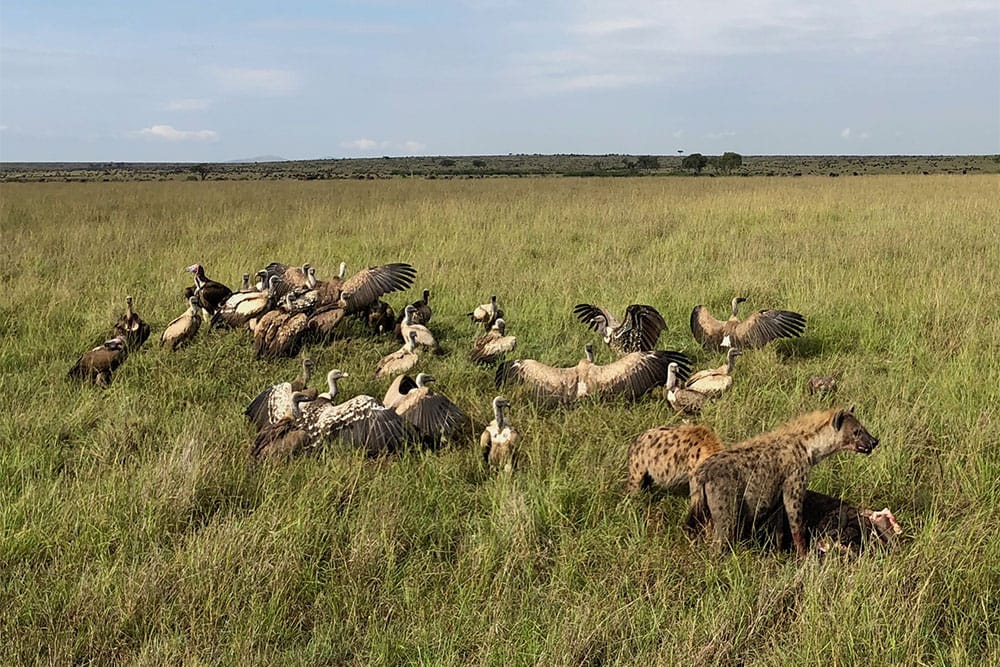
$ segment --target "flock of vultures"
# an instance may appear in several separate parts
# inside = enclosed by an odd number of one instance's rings
[[[291,266],[275,262],[258,271],[253,281],[248,273],[237,291],[209,278],[200,263],[188,267],[194,283],[185,289],[186,311],[162,329],[159,346],[177,351],[194,340],[202,326],[249,331],[258,358],[294,357],[306,343],[322,342],[341,335],[345,319],[359,320],[372,336],[393,337],[402,345],[366,372],[392,380],[383,399],[361,394],[342,400],[337,383],[350,375],[339,369],[328,370],[322,392],[311,386],[314,362],[303,357],[300,377],[265,388],[248,406],[244,415],[258,430],[250,451],[255,459],[281,461],[336,441],[378,457],[412,448],[469,444],[478,434],[484,466],[509,472],[515,467],[519,435],[510,418],[511,403],[502,395],[492,399],[493,421],[477,426],[456,403],[429,386],[436,379],[426,373],[407,374],[419,365],[421,355],[445,353],[433,332],[430,292],[397,312],[381,297],[412,288],[417,270],[403,262],[367,268],[346,279],[344,263],[337,276],[321,281],[311,265]],[[752,541],[805,553],[810,542],[816,550],[856,551],[866,544],[891,542],[901,530],[890,512],[859,509],[841,500],[806,490],[809,471],[820,459],[838,451],[870,452],[876,443],[850,409],[812,412],[768,433],[726,447],[707,425],[687,423],[650,429],[632,441],[628,454],[628,493],[652,486],[672,490],[689,488],[691,507],[687,526],[696,533],[706,532],[719,548],[737,541]],[[689,323],[693,336],[704,349],[726,355],[721,366],[692,373],[691,361],[683,352],[655,349],[667,322],[652,305],[629,305],[621,321],[602,306],[578,304],[573,315],[599,335],[618,358],[610,364],[595,364],[592,344],[585,345],[585,357],[572,367],[554,367],[532,359],[506,360],[517,346],[495,295],[466,314],[481,331],[471,342],[468,360],[493,371],[496,386],[525,385],[519,394],[548,405],[569,405],[588,400],[638,400],[649,395],[660,397],[682,416],[694,418],[708,401],[719,399],[731,388],[738,355],[780,339],[802,336],[807,321],[800,313],[766,308],[739,319],[740,298],[733,299],[730,318],[718,321],[701,305],[694,307]],[[107,341],[82,355],[68,375],[102,386],[109,385],[115,372],[148,338],[152,331],[127,298],[125,310]],[[835,392],[836,377],[810,378],[810,393]]]

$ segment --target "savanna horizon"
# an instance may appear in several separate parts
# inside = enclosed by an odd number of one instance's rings
[[[5,408],[0,416],[0,486],[4,495],[0,623],[13,638],[0,651],[4,662],[216,662],[652,664],[983,664],[999,654],[1000,562],[1000,363],[995,305],[1000,299],[1000,207],[995,174],[858,178],[538,179],[3,184],[0,213],[7,253],[0,360]],[[262,387],[296,376],[298,359],[257,361],[248,334],[202,330],[192,345],[173,354],[154,344],[164,325],[184,310],[185,267],[196,262],[229,286],[271,261],[313,264],[320,278],[385,262],[409,261],[418,271],[412,290],[386,298],[397,309],[430,288],[435,312],[431,328],[450,354],[421,360],[442,391],[481,422],[490,418],[494,376],[466,359],[476,330],[463,314],[497,293],[518,348],[511,357],[574,365],[593,336],[571,314],[575,303],[599,303],[619,313],[630,303],[653,304],[668,322],[658,347],[684,350],[699,369],[720,365],[722,356],[700,350],[687,325],[696,303],[724,318],[732,296],[748,296],[744,309],[789,308],[808,318],[804,338],[746,352],[738,361],[733,388],[698,419],[733,444],[810,410],[851,403],[881,444],[869,457],[835,456],[814,469],[809,487],[872,509],[890,506],[907,532],[903,548],[849,559],[799,559],[744,547],[721,558],[682,531],[687,498],[657,493],[625,498],[626,452],[637,433],[681,420],[661,398],[553,409],[536,407],[525,390],[503,388],[521,438],[521,465],[509,476],[485,471],[475,442],[373,461],[336,446],[277,467],[249,462],[253,431],[242,412]],[[119,369],[107,391],[64,379],[75,359],[107,334],[130,294],[154,336]],[[340,391],[381,396],[389,382],[372,378],[376,362],[399,343],[360,337],[307,347],[320,376],[333,367],[350,372]],[[841,380],[833,402],[808,394],[807,378],[837,371]],[[598,363],[612,357],[598,344]]]

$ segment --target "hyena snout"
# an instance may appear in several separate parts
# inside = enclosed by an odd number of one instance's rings
[[[863,429],[857,436],[855,447],[856,452],[864,454],[870,454],[878,444],[879,440]]]

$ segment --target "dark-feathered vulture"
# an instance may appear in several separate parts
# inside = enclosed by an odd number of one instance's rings
[[[303,358],[301,366],[301,375],[291,382],[284,382],[271,386],[264,390],[250,403],[245,412],[246,417],[259,429],[268,424],[273,424],[292,413],[292,397],[294,393],[306,391],[313,371],[314,365],[311,359]]]
[[[705,349],[716,350],[729,347],[738,348],[759,348],[776,339],[800,336],[804,332],[806,320],[801,314],[791,311],[767,309],[757,311],[744,320],[738,320],[738,305],[745,301],[745,297],[737,297],[732,300],[732,316],[725,322],[716,319],[701,305],[696,306],[691,313],[690,325],[694,337]]]
[[[203,266],[196,263],[186,268],[185,271],[193,273],[195,281],[195,294],[199,300],[199,305],[207,311],[210,316],[227,300],[233,291],[225,285],[207,278]]]
[[[92,349],[81,356],[73,367],[69,370],[68,376],[104,387],[110,386],[113,371],[123,363],[128,354],[128,348],[123,338],[116,337],[106,341],[101,345]]]
[[[256,354],[260,358],[273,358],[296,355],[301,344],[301,336],[307,329],[309,317],[305,312],[295,311],[292,302],[292,294],[286,294],[284,302],[280,308],[269,311],[261,317],[254,332],[254,345]]]
[[[188,299],[189,309],[183,314],[169,323],[162,333],[160,339],[160,346],[168,346],[172,351],[185,344],[193,338],[200,327],[202,319],[201,314],[202,310],[198,297],[193,296]]]
[[[519,382],[531,386],[539,399],[569,404],[591,396],[609,399],[621,397],[630,400],[638,398],[655,387],[667,382],[669,362],[678,363],[678,373],[685,378],[690,368],[690,360],[680,352],[669,351],[633,352],[610,364],[600,365],[593,364],[593,346],[589,344],[585,347],[586,357],[573,367],[565,368],[552,367],[530,359],[506,362],[499,366],[496,373],[496,387],[511,382]]]
[[[516,337],[506,335],[505,322],[503,318],[498,318],[489,331],[479,337],[474,341],[472,350],[469,358],[475,363],[487,365],[496,362],[508,353],[514,350],[516,346]]]
[[[383,301],[379,300],[369,307],[365,315],[366,324],[373,333],[380,334],[389,333],[393,328],[395,319],[395,315],[391,306]]]
[[[151,332],[149,325],[141,319],[137,313],[133,310],[133,296],[126,296],[126,310],[124,315],[119,319],[114,328],[115,336],[123,339],[127,348],[131,351],[138,349],[147,339]]]
[[[315,400],[316,396],[315,392],[294,392],[289,396],[290,413],[273,423],[265,424],[258,433],[255,439],[251,454],[255,459],[286,460],[292,456],[307,449],[311,443],[311,437],[302,420],[301,404]]]
[[[461,430],[468,433],[471,424],[468,418],[457,406],[446,397],[427,387],[428,383],[435,381],[434,377],[426,373],[419,373],[415,379],[407,375],[399,375],[390,386],[383,400],[385,406],[392,409],[413,426],[424,444],[431,447],[436,447],[444,442],[452,441]]]
[[[510,403],[503,396],[496,396],[492,402],[494,418],[482,433],[480,439],[480,445],[485,464],[492,468],[510,471],[516,462],[516,449],[520,436],[504,412],[504,409],[510,409]]]
[[[578,319],[603,337],[605,343],[619,353],[654,350],[660,335],[667,326],[660,313],[652,306],[637,304],[627,306],[624,322],[620,322],[604,307],[588,304],[579,304],[574,307],[574,313]]]
[[[473,311],[466,314],[474,322],[482,324],[485,329],[490,329],[497,319],[504,317],[503,311],[498,307],[496,295],[492,295],[489,303],[481,304],[477,306]]]
[[[359,395],[340,403],[335,403],[337,392],[337,380],[349,376],[335,368],[329,372],[327,378],[329,389],[328,393],[320,394],[316,401],[306,404],[298,423],[309,435],[309,448],[316,448],[329,441],[338,440],[352,447],[364,450],[368,456],[376,456],[400,450],[413,439],[409,425],[393,410],[388,408],[375,398],[367,395]]]

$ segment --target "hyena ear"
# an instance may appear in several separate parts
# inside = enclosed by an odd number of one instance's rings
[[[844,421],[846,417],[849,413],[849,411],[839,410],[835,415],[832,421],[832,425],[834,429],[838,431],[842,428]]]
[[[854,415],[855,413],[855,405],[852,404],[848,411],[850,414]]]

